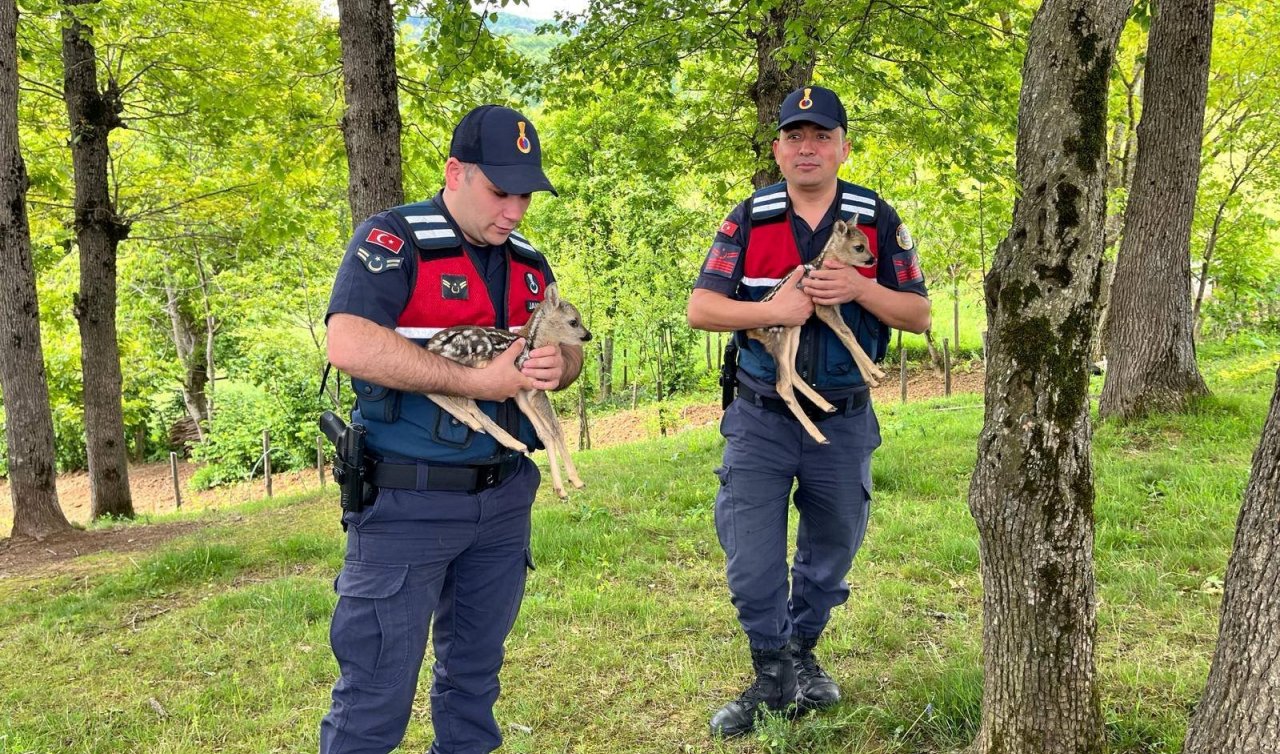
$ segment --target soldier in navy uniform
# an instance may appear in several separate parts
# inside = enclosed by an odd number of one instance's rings
[[[321,754],[386,754],[399,744],[407,728],[430,629],[435,658],[430,697],[434,737],[431,754],[480,754],[497,749],[503,740],[493,714],[506,638],[518,613],[531,560],[530,510],[541,476],[532,461],[469,429],[424,397],[425,392],[466,396],[530,448],[539,447],[533,428],[510,400],[522,389],[560,389],[574,381],[582,366],[581,348],[552,346],[535,349],[520,370],[513,365],[525,342],[519,340],[485,368],[468,368],[422,349],[429,336],[452,325],[476,325],[515,329],[524,324],[554,278],[546,260],[517,230],[535,191],[555,191],[541,169],[541,150],[534,124],[515,110],[487,104],[468,113],[454,129],[442,190],[429,200],[380,212],[359,225],[339,269],[327,316],[329,360],[352,378],[357,400],[351,423],[365,426],[376,497],[371,505],[342,515],[348,538],[344,565],[334,585],[340,597],[331,624],[331,644],[341,672],[319,732]]]
[[[750,731],[764,709],[785,710],[794,703],[801,711],[830,706],[840,700],[839,685],[819,666],[813,651],[834,607],[847,601],[850,589],[845,579],[866,530],[871,490],[870,456],[882,440],[869,394],[851,356],[831,330],[812,315],[816,304],[837,305],[865,351],[878,362],[886,352],[890,327],[920,333],[930,325],[930,304],[912,238],[893,208],[870,189],[837,179],[837,170],[850,154],[845,110],[835,92],[812,85],[791,93],[782,104],[773,154],[785,181],[760,189],[733,210],[719,228],[687,306],[690,326],[709,331],[734,331],[739,351],[736,397],[727,408],[720,428],[727,441],[714,513],[718,537],[726,556],[728,586],[750,648],[755,680],[739,697],[720,708],[711,719],[712,735],[734,736]],[[838,410],[830,415],[801,400],[831,444],[819,445],[785,407],[775,390],[776,365],[758,342],[746,339],[744,330],[769,326],[803,326],[796,364],[798,373]],[[838,218],[859,225],[877,262],[870,268],[845,267],[830,261],[804,279],[802,289],[788,283],[766,302],[761,300],[779,280],[820,254]],[[800,514],[796,551],[788,585],[788,496]]]

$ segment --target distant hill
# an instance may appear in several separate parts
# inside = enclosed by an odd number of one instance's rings
[[[546,61],[552,48],[564,41],[566,37],[561,34],[537,35],[537,27],[554,22],[549,18],[534,18],[510,14],[498,13],[496,21],[486,21],[487,25],[495,35],[508,38],[512,46],[517,52],[539,62]],[[429,24],[429,19],[418,17],[410,17],[407,22],[419,31]]]

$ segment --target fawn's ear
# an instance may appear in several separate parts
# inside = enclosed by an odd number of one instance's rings
[[[840,235],[844,235],[849,232],[849,226],[843,219],[837,219],[833,227],[833,233]]]
[[[545,301],[552,306],[558,306],[560,299],[558,292],[558,283],[552,283],[546,287],[545,294]]]

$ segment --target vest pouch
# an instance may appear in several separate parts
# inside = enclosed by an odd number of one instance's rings
[[[836,377],[847,375],[854,369],[854,361],[852,355],[840,340],[834,331],[824,326],[819,330],[820,334],[822,354],[822,363],[819,367],[820,374]],[[857,331],[856,327],[851,327],[856,337]]]
[[[352,383],[357,400],[361,416],[368,420],[386,423],[392,423],[398,420],[400,413],[401,392],[368,382],[353,378]]]
[[[443,409],[437,409],[435,426],[432,434],[433,440],[439,444],[459,449],[468,447],[471,443],[474,435],[474,431]]]

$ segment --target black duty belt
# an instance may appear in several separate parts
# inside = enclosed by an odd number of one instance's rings
[[[428,491],[479,492],[496,486],[513,475],[520,468],[521,456],[498,463],[483,465],[459,466],[447,466],[422,463],[414,464],[399,464],[374,462],[369,481],[376,487]]]
[[[845,397],[837,399],[827,399],[830,404],[835,407],[835,411],[829,413],[818,408],[797,393],[797,398],[804,413],[815,423],[834,416],[841,416],[860,409],[868,403],[870,394],[868,388],[863,388]],[[739,382],[736,396],[748,402],[792,419],[796,418],[782,399],[759,395],[746,385]]]

